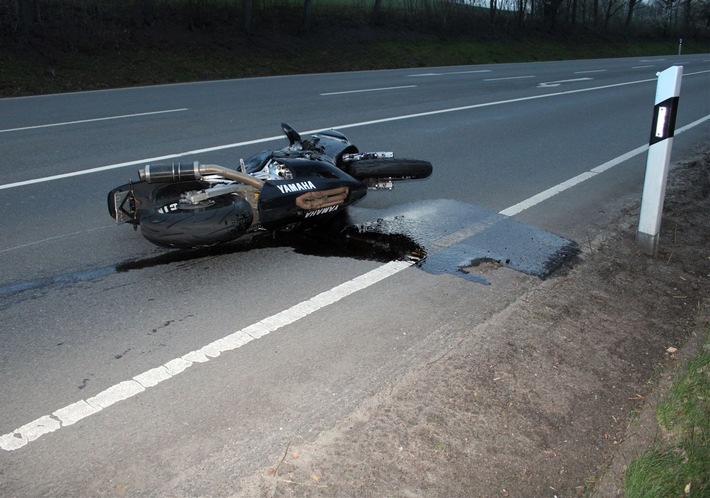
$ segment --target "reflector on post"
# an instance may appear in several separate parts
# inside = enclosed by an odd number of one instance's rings
[[[656,256],[658,251],[658,243],[665,192],[676,119],[683,68],[682,66],[674,66],[657,74],[658,78],[651,134],[648,155],[637,237],[637,242],[647,255]]]

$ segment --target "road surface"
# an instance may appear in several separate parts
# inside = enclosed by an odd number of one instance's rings
[[[444,348],[453,331],[481,323],[540,281],[532,272],[512,272],[467,279],[457,268],[488,251],[501,258],[522,258],[514,234],[529,233],[536,240],[552,240],[555,247],[583,243],[601,232],[620,204],[640,196],[658,71],[681,64],[684,68],[673,158],[687,157],[710,133],[710,55],[701,55],[410,69],[260,78],[123,89],[0,100],[0,142],[2,149],[0,271],[0,407],[0,494],[15,496],[129,493],[226,495],[239,491],[241,480],[273,464],[293,438],[312,439]],[[127,226],[116,226],[106,212],[106,192],[133,177],[142,163],[195,160],[231,166],[258,150],[283,146],[279,122],[285,121],[303,133],[336,127],[364,150],[392,150],[398,155],[430,160],[435,166],[432,178],[371,193],[351,211],[358,223],[407,221],[406,229],[443,267],[414,267],[407,263],[311,254],[288,245],[228,250],[184,258],[153,246]]]

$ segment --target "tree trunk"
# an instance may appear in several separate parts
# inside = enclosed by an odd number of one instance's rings
[[[693,34],[691,33],[693,22],[692,14],[693,12],[693,5],[692,0],[685,0],[684,7],[684,27],[688,35]]]
[[[517,0],[517,27],[520,28],[523,26],[525,17],[525,12],[527,5],[527,0]]]
[[[559,7],[561,6],[562,0],[545,0],[543,3],[543,14],[547,28],[552,32],[556,31],[558,17]]]
[[[627,27],[631,25],[633,17],[634,10],[639,0],[628,0],[628,8],[626,20],[626,25]]]
[[[375,0],[374,3],[373,10],[373,14],[376,20],[380,16],[381,6],[382,0]]]
[[[306,31],[310,30],[312,22],[312,0],[304,0],[304,5],[303,18],[301,27],[302,31]]]
[[[248,34],[252,33],[253,27],[253,0],[243,0],[243,30]]]
[[[133,12],[132,19],[133,25],[139,28],[151,24],[154,15],[152,5],[152,0],[133,0]]]
[[[569,21],[572,26],[575,26],[577,22],[577,8],[578,4],[577,0],[572,0],[570,4]]]
[[[18,16],[18,27],[20,32],[25,33],[29,32],[34,21],[34,8],[37,0],[17,0]]]

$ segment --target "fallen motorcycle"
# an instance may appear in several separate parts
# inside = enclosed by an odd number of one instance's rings
[[[428,177],[432,171],[431,162],[421,160],[394,158],[391,152],[361,152],[340,132],[333,130],[322,131],[305,140],[291,127],[284,123],[282,128],[290,144],[280,150],[266,150],[240,161],[238,170],[196,162],[146,165],[138,171],[140,180],[117,187],[108,194],[108,210],[117,223],[131,223],[136,229],[140,225],[143,236],[158,247],[185,248],[207,246],[230,241],[259,230],[290,230],[310,227],[326,221],[366,195],[368,189],[392,189],[395,181]]]

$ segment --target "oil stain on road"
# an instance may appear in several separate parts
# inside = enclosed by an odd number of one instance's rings
[[[432,274],[452,274],[481,283],[487,283],[482,277],[466,272],[464,268],[474,267],[481,263],[495,264],[545,279],[561,268],[573,262],[579,253],[579,248],[575,242],[476,205],[450,200],[435,200],[418,202],[389,209],[385,212],[353,209],[350,217],[363,233],[387,233],[405,236],[423,248],[425,256],[419,264],[422,269]]]
[[[104,278],[115,272],[123,272],[260,249],[289,247],[298,253],[326,257],[341,257],[386,262],[398,260],[414,261],[419,268],[433,274],[451,274],[477,283],[489,284],[483,276],[472,273],[466,269],[482,264],[506,267],[544,279],[574,262],[580,250],[575,242],[476,205],[450,200],[432,200],[395,206],[382,210],[355,207],[341,213],[325,226],[308,230],[275,233],[257,232],[237,241],[210,247],[182,250],[169,250],[151,257],[129,260],[110,267],[83,269],[48,278],[8,284],[0,287],[0,298],[57,286],[64,286]]]

